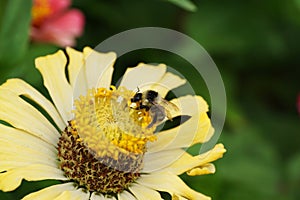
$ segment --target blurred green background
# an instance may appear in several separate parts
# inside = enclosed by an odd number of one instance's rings
[[[72,6],[82,10],[86,18],[86,24],[83,36],[79,38],[76,48],[81,51],[84,46],[94,47],[107,38],[122,31],[134,28],[148,26],[163,27],[177,30],[195,39],[209,52],[219,69],[225,84],[228,101],[228,107],[226,123],[220,139],[228,150],[224,157],[216,162],[217,170],[216,174],[197,177],[182,176],[185,182],[193,188],[215,199],[229,200],[238,199],[248,200],[285,199],[300,199],[300,125],[296,105],[297,96],[300,91],[300,0],[270,0],[260,1],[256,0],[242,1],[236,0],[220,1],[198,0],[192,1],[168,0],[113,0],[109,1],[99,0],[74,0]],[[39,72],[34,68],[34,57],[55,52],[59,47],[49,44],[41,44],[31,43],[28,37],[31,5],[29,0],[0,0],[0,84],[10,77],[18,77],[24,79],[46,94]],[[193,78],[190,69],[189,63],[175,55],[165,52],[150,49],[131,52],[121,57],[116,64],[115,81],[123,73],[128,66],[135,66],[138,62],[165,63],[182,72],[192,84],[197,93],[209,101],[209,96],[203,81]],[[44,181],[31,183],[25,182],[15,191],[7,193],[0,193],[0,199],[19,199],[28,193],[55,183],[55,181]],[[184,92],[184,87],[177,89]]]

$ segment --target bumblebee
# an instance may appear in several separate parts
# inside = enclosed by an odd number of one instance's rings
[[[147,128],[151,128],[152,126],[157,124],[163,121],[166,117],[170,120],[172,120],[172,117],[170,111],[179,111],[178,107],[174,104],[161,97],[158,92],[157,92],[153,90],[148,90],[144,92],[141,93],[139,89],[138,90],[135,95],[131,98],[131,103],[135,103],[136,105],[135,109],[144,109],[149,112],[150,115],[152,120],[150,124],[149,124]]]

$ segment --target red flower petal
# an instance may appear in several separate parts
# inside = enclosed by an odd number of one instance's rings
[[[68,46],[74,46],[75,42],[75,37],[77,37],[81,35],[83,31],[84,23],[84,16],[79,10],[73,9],[71,10],[70,10],[45,21],[38,29],[33,27],[31,31],[31,35],[33,40],[36,41],[52,43],[56,44],[63,47]]]
[[[71,3],[71,0],[47,0],[51,9],[54,12],[52,13],[57,13],[61,12],[65,10],[69,7],[70,7]]]

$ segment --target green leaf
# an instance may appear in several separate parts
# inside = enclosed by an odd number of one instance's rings
[[[2,21],[4,11],[5,11],[6,6],[7,2],[6,0],[0,0],[0,26],[1,28],[1,23],[3,20]]]
[[[300,0],[295,0],[295,3],[298,8],[300,8]]]
[[[29,30],[31,18],[31,6],[32,8],[31,0],[1,0],[0,6],[1,4],[0,23],[0,67],[6,67],[11,66],[18,62],[21,58],[22,59],[27,49],[29,37]]]
[[[287,170],[288,179],[292,181],[293,181],[297,182],[296,181],[300,180],[300,170],[299,172],[300,166],[300,153],[299,153],[295,155],[294,155],[287,164],[287,168],[288,172]]]
[[[6,73],[1,73],[0,80],[0,85],[8,79],[18,77],[25,80],[27,82],[36,87],[42,84],[41,76],[39,72],[35,67],[35,65],[34,61],[37,57],[46,55],[51,54],[57,51],[58,47],[54,45],[46,44],[34,44],[30,45],[25,54],[24,58],[16,67],[12,67],[8,70],[2,70]]]
[[[197,7],[196,6],[192,1],[188,0],[166,0],[188,11],[192,11],[193,12],[197,10]]]
[[[286,170],[288,187],[290,196],[290,199],[299,199],[300,197],[300,193],[299,189],[300,185],[300,171],[299,173],[300,165],[300,152],[298,152],[290,158],[290,159],[287,163]]]

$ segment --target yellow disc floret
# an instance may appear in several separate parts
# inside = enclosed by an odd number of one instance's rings
[[[123,88],[116,89],[113,85],[110,89],[101,88],[89,90],[87,96],[81,96],[79,100],[75,101],[75,108],[74,112],[75,116],[74,123],[80,138],[91,150],[98,157],[109,156],[117,160],[120,152],[128,155],[135,156],[135,154],[143,154],[145,151],[145,146],[148,141],[153,141],[156,137],[153,133],[154,127],[150,129],[145,127],[152,121],[149,115],[145,110],[135,110],[130,107],[130,99],[132,96],[132,92]]]
[[[68,122],[70,123],[63,132],[58,143],[58,156],[60,163],[60,167],[68,178],[91,191],[95,191],[103,193],[112,194],[120,192],[129,187],[130,184],[140,176],[140,171],[143,166],[143,157],[146,150],[146,145],[148,141],[152,141],[156,139],[154,133],[155,127],[148,128],[148,124],[152,122],[148,112],[144,110],[131,108],[131,99],[135,92],[122,88],[116,89],[113,85],[110,89],[101,88],[88,90],[87,96],[82,96],[74,102],[74,119]]]

